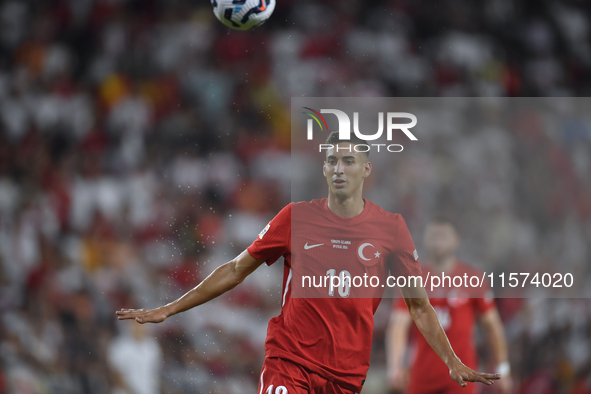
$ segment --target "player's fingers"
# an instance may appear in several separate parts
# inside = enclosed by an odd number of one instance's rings
[[[474,378],[475,379],[470,381],[476,381],[488,384],[492,384],[493,382],[491,381],[497,380],[501,378],[500,374],[482,373],[475,373]]]
[[[137,313],[142,313],[146,311],[146,309],[142,309],[144,308],[140,309],[121,309],[118,311],[116,311],[116,314],[120,314]]]
[[[475,373],[469,380],[473,382],[479,382],[488,385],[493,385],[495,380],[499,379],[501,377],[497,375],[499,374]]]
[[[136,314],[137,313],[129,312],[117,312],[116,315],[121,317],[122,316],[135,316]]]
[[[490,380],[484,378],[480,376],[476,376],[476,377],[470,380],[473,382],[477,382],[482,383],[489,386],[493,384],[494,383]]]
[[[142,310],[122,310],[115,312],[118,316],[118,320],[134,319],[145,316],[147,313],[145,309],[140,309]]]
[[[451,378],[456,382],[462,387],[466,387],[467,384],[466,383],[461,375],[459,374],[453,373],[455,374],[451,374]]]
[[[117,313],[115,314],[120,315],[126,315],[134,312],[132,311],[134,310],[120,310],[115,312]]]
[[[143,309],[139,310],[121,310],[116,312],[117,315],[120,316],[135,317],[146,313],[147,312]]]

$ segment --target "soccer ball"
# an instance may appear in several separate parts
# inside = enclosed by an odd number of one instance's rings
[[[276,0],[211,0],[214,13],[219,20],[228,27],[238,30],[247,30],[260,25],[266,21],[272,14],[276,4]]]

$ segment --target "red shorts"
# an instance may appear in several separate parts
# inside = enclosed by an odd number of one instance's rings
[[[342,387],[303,367],[290,361],[278,358],[265,358],[259,381],[259,385],[258,394],[354,394],[352,390],[343,389]]]

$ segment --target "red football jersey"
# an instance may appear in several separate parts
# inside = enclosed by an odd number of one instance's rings
[[[443,290],[439,289],[437,296],[446,298],[430,298],[430,302],[437,313],[440,322],[455,353],[465,365],[473,369],[477,368],[478,358],[474,341],[475,324],[477,317],[496,305],[494,300],[488,296],[489,288],[478,289],[480,298],[461,298],[461,291],[450,289]],[[410,374],[408,393],[412,394],[436,392],[443,389],[461,389],[462,393],[473,393],[477,385],[468,385],[465,389],[461,387],[449,377],[449,371],[447,367],[428,344],[417,328],[413,324],[413,335],[416,339],[416,348],[411,361]],[[444,274],[452,277],[465,275],[482,277],[482,272],[458,260],[453,272]],[[394,304],[394,308],[398,310],[409,310],[401,297]],[[430,272],[431,276],[439,274],[426,265],[423,269],[423,278]]]
[[[284,256],[284,268],[282,310],[278,316],[270,320],[265,347],[266,357],[278,357],[295,362],[344,388],[360,392],[369,366],[373,328],[373,316],[380,302],[388,268],[396,275],[420,275],[420,266],[417,260],[415,248],[404,220],[399,214],[391,214],[366,199],[363,212],[352,218],[342,218],[328,209],[327,198],[308,202],[293,203],[287,206],[272,220],[247,250],[253,257],[263,259],[271,266],[279,257]],[[306,276],[317,278],[331,274],[335,276],[346,275],[360,278],[364,275],[380,277],[381,283],[368,291],[364,285],[341,286],[337,288],[323,287],[307,289],[304,284]],[[374,298],[359,298],[371,293]]]

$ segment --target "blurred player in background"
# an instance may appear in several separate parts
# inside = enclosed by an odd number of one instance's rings
[[[476,319],[480,322],[486,333],[496,371],[502,374],[503,378],[495,386],[496,392],[509,393],[512,385],[505,337],[502,323],[494,301],[487,295],[488,289],[478,290],[480,298],[459,298],[449,289],[434,289],[440,292],[431,295],[430,301],[449,340],[458,357],[470,368],[477,368],[478,358],[474,341],[474,334]],[[405,392],[410,394],[427,393],[437,393],[446,394],[460,392],[464,394],[474,393],[478,390],[475,385],[461,391],[457,385],[445,378],[449,373],[422,336],[417,336],[416,350],[410,363],[410,374],[404,363],[412,320],[402,298],[394,302],[393,310],[387,333],[389,385],[392,392]],[[428,259],[423,268],[423,278],[430,271],[434,276],[443,273],[450,276],[474,275],[481,276],[482,272],[458,260],[456,255],[459,245],[459,238],[453,221],[442,214],[432,217],[425,231],[424,245],[428,253]]]
[[[369,154],[357,152],[353,147],[366,142],[355,137],[348,141],[340,141],[337,132],[332,132],[326,142],[334,147],[327,150],[323,171],[329,190],[327,199],[289,204],[270,222],[249,247],[233,260],[219,267],[199,285],[174,302],[152,310],[119,310],[119,319],[134,319],[139,323],[158,323],[173,315],[202,304],[232,289],[265,262],[270,266],[283,255],[284,265],[282,308],[280,315],[270,320],[265,347],[265,359],[259,381],[259,394],[357,393],[361,391],[369,365],[373,328],[373,316],[382,298],[348,298],[350,289],[340,288],[338,293],[319,298],[292,298],[292,254],[305,261],[304,270],[312,270],[312,275],[326,276],[326,262],[340,271],[349,266],[374,274],[389,269],[398,275],[420,275],[420,268],[415,248],[405,223],[400,215],[387,212],[362,197],[364,179],[371,174],[371,164],[368,160]],[[464,365],[454,353],[423,288],[410,287],[401,289],[411,315],[424,336],[444,363],[438,362],[459,385],[466,386],[466,382],[479,382],[489,385],[500,375],[476,372]],[[351,241],[347,248],[333,248],[331,237]],[[373,243],[362,243],[370,237]],[[453,383],[447,374],[443,379]]]

